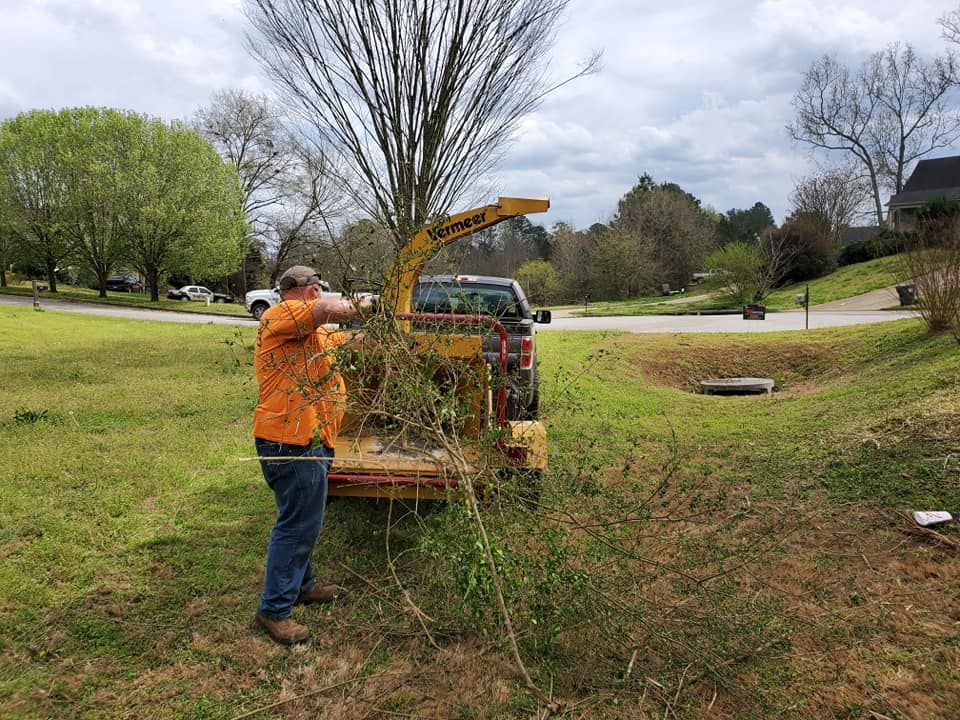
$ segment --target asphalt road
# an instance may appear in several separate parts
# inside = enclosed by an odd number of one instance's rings
[[[738,315],[599,317],[568,317],[565,311],[556,311],[551,324],[538,326],[538,331],[583,330],[622,331],[636,333],[705,333],[766,332],[804,329],[804,313],[800,311],[768,313],[766,321],[744,320]],[[220,315],[167,311],[60,301],[42,298],[40,307],[44,309],[140,320],[202,324],[252,326],[256,323],[252,318]],[[883,322],[914,317],[914,312],[887,311],[832,312],[812,310],[809,321],[811,329]],[[31,307],[32,298],[0,294],[0,304]]]
[[[254,319],[249,316],[236,316],[144,309],[123,306],[101,305],[90,303],[62,301],[41,297],[40,304],[42,310],[54,310],[108,317],[118,317],[130,319],[199,324],[236,325],[255,325]],[[32,297],[8,295],[0,295],[0,304],[32,307]]]
[[[551,324],[538,326],[538,332],[556,330],[594,330],[623,331],[637,333],[715,333],[768,332],[805,329],[805,319],[802,310],[767,314],[765,320],[743,320],[739,314],[733,315],[636,316],[630,317],[607,316],[603,317],[566,317],[555,313]],[[914,317],[913,312],[883,311],[837,312],[810,311],[808,328],[813,329],[875,323]]]

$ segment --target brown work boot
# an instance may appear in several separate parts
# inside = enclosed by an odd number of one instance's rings
[[[307,605],[315,603],[323,603],[330,602],[335,599],[340,595],[342,588],[334,584],[326,583],[328,584],[315,584],[308,590],[300,594],[295,604],[303,605]]]
[[[268,633],[275,642],[285,645],[302,643],[308,640],[310,636],[308,628],[298,623],[292,618],[287,618],[276,620],[270,618],[258,611],[255,617],[256,624]]]

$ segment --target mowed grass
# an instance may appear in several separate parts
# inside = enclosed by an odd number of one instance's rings
[[[249,316],[242,301],[233,303],[211,303],[208,307],[205,303],[189,301],[169,300],[162,295],[157,302],[151,301],[148,293],[132,293],[107,291],[107,298],[100,298],[98,290],[58,283],[57,293],[43,291],[39,293],[41,308],[46,299],[74,302],[83,302],[164,310],[174,310],[182,312],[210,313],[224,315]],[[28,283],[0,288],[0,294],[7,294],[32,297],[32,288]]]
[[[895,284],[896,257],[884,257],[843,267],[826,276],[808,281],[790,284],[772,291],[763,302],[769,310],[781,311],[797,309],[795,297],[809,287],[812,306],[849,298],[886,287]],[[692,297],[710,293],[710,297],[683,303],[669,302],[684,298],[680,294],[668,297],[654,296],[630,300],[591,304],[586,312],[580,314],[605,316],[616,315],[621,316],[671,314],[684,314],[690,312],[733,309],[740,309],[737,305],[717,295],[716,289],[704,285],[690,287],[687,294]]]
[[[315,561],[318,575],[348,584],[349,600],[301,614],[317,635],[312,645],[292,650],[277,647],[250,628],[274,506],[251,455],[250,418],[256,395],[248,359],[254,331],[126,321],[0,307],[0,570],[0,718],[230,718],[286,700],[258,717],[530,717],[534,711],[498,639],[462,629],[442,634],[438,648],[404,629],[416,626],[407,607],[386,594],[385,511],[358,500],[332,503]],[[550,431],[552,469],[544,489],[546,504],[574,511],[592,501],[572,479],[583,471],[613,485],[661,475],[668,460],[679,483],[695,481],[727,494],[731,511],[759,527],[787,514],[797,525],[756,576],[779,593],[790,637],[724,668],[730,684],[694,683],[695,667],[659,707],[644,676],[598,688],[586,666],[570,670],[559,658],[532,658],[538,679],[568,703],[570,717],[751,717],[960,717],[959,554],[930,536],[909,534],[898,513],[914,509],[960,509],[960,363],[953,338],[927,336],[917,321],[825,331],[748,336],[546,333],[539,336],[545,419]],[[773,397],[722,398],[691,393],[698,379],[719,374],[769,375],[779,384]],[[393,553],[415,548],[419,522],[409,519]],[[604,658],[626,668],[630,655]]]

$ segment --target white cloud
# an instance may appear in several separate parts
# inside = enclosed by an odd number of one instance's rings
[[[674,181],[720,211],[764,201],[780,220],[787,210],[790,188],[811,167],[803,149],[793,146],[784,128],[791,116],[790,100],[810,62],[827,51],[851,63],[895,40],[912,42],[926,55],[942,49],[936,18],[957,6],[952,2],[875,0],[731,0],[723,3],[653,2],[646,0],[572,0],[551,57],[550,74],[558,79],[571,75],[593,49],[605,50],[603,71],[563,87],[522,123],[517,138],[496,176],[477,186],[485,192],[494,187],[506,194],[550,194],[553,207],[545,221],[568,220],[581,227],[610,218],[621,195],[646,171],[660,181]],[[165,118],[184,117],[209,100],[211,92],[228,86],[267,92],[271,87],[244,48],[245,21],[241,0],[0,0],[0,118],[31,108],[93,104],[127,108]]]

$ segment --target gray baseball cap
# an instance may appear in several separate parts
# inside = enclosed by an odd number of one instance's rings
[[[304,287],[311,284],[320,284],[321,280],[320,275],[309,266],[295,265],[286,270],[279,278],[278,285],[281,291],[288,290],[297,287]]]

